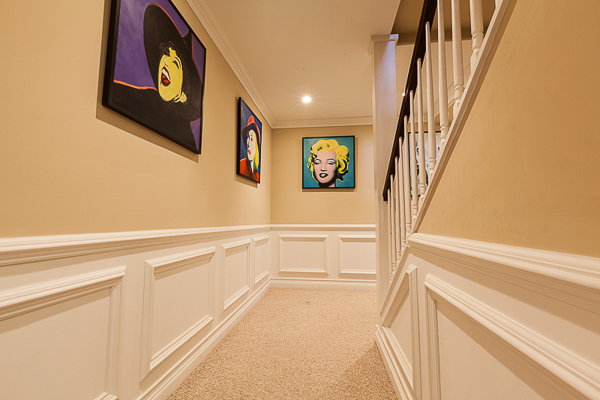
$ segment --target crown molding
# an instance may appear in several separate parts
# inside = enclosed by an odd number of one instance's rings
[[[354,117],[342,118],[320,119],[296,120],[278,121],[271,127],[275,129],[304,128],[329,127],[350,126],[366,126],[373,125],[373,119],[370,115],[369,117]]]
[[[208,7],[203,0],[186,0],[186,1],[217,47],[252,100],[268,124],[272,127],[275,125],[275,120],[269,108],[258,92],[252,80],[244,67],[231,42]]]

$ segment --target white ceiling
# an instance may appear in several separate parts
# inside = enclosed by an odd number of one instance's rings
[[[271,127],[275,128],[372,124],[372,80],[370,47],[372,35],[390,35],[400,0],[308,0],[296,1],[274,0],[187,0]],[[314,100],[306,105],[300,99],[306,94]]]

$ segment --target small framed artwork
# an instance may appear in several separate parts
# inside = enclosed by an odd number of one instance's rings
[[[240,96],[239,101],[238,124],[238,147],[236,163],[237,165],[237,174],[255,182],[260,183],[260,178],[262,146],[262,123]]]
[[[111,16],[103,97],[103,104],[109,108],[198,154],[201,153],[203,101],[205,74],[206,49],[170,0],[113,0]]]
[[[326,188],[330,189],[341,188],[355,188],[355,136],[333,136],[331,137],[308,137],[303,138],[302,173],[303,189],[318,188]]]

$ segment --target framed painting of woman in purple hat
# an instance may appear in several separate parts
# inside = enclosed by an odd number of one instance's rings
[[[164,136],[197,154],[201,154],[202,120],[206,49],[177,10],[169,0],[113,0],[103,98],[103,104],[113,110]]]
[[[260,183],[260,168],[262,137],[262,123],[247,105],[240,96],[239,101],[238,139],[237,174],[255,182]]]

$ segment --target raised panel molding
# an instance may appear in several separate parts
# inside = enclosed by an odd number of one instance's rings
[[[389,290],[388,295],[385,300],[381,311],[382,323],[382,332],[388,342],[388,346],[392,352],[391,358],[395,361],[394,367],[400,369],[395,375],[402,376],[401,383],[407,382],[417,398],[421,398],[421,377],[420,336],[418,302],[418,292],[417,269],[415,265],[409,265],[402,273],[401,278],[397,279],[392,283],[396,284]],[[411,322],[413,359],[409,361],[395,338],[390,328],[397,315],[410,295],[411,301]]]
[[[409,246],[414,250],[431,254],[477,272],[484,274],[567,303],[600,315],[600,259],[596,258],[490,243],[418,233],[409,236]]]
[[[111,395],[107,393],[103,393],[98,397],[94,400],[118,400],[118,397],[114,395]]]
[[[269,256],[270,252],[269,249],[269,245],[270,235],[263,235],[256,237],[252,238],[253,245],[254,251],[252,274],[254,278],[253,286],[256,286],[266,278],[269,276]],[[257,254],[257,248],[261,247],[266,246],[266,261],[265,259],[266,266],[266,270],[256,276]]]
[[[326,241],[329,235],[305,234],[279,234],[280,244],[280,266],[279,273],[289,273],[303,275],[328,275],[327,250]],[[286,267],[286,250],[286,242],[289,243],[312,243],[310,242],[322,243],[322,249],[321,268],[292,268]]]
[[[524,365],[543,378],[549,378],[555,388],[560,391],[565,398],[588,399],[600,399],[600,368],[557,344],[478,301],[428,273],[425,280],[428,306],[428,319],[431,398],[437,400],[441,398],[440,378],[439,333],[437,325],[438,302],[442,301],[466,317],[469,321],[485,331],[494,338],[504,344],[504,348],[516,358],[524,361]]]
[[[339,250],[338,254],[339,262],[339,272],[340,276],[344,275],[349,276],[355,275],[358,276],[371,276],[374,280],[376,275],[375,258],[375,249],[376,235],[344,235],[338,234],[339,242]],[[348,268],[346,264],[343,260],[345,259],[344,254],[344,243],[373,243],[373,269],[356,269]]]
[[[213,321],[214,317],[210,315],[205,316],[171,342],[165,347],[155,354],[152,353],[152,334],[154,314],[154,295],[156,279],[157,274],[199,263],[208,260],[212,263],[212,259],[216,252],[216,248],[213,246],[204,249],[176,254],[146,261],[145,265],[141,344],[142,343],[140,374],[140,381],[142,381],[148,374],[162,363],[172,354],[195,335]],[[211,303],[212,293],[207,293],[209,304]],[[208,308],[212,310],[213,306]]]
[[[119,385],[118,368],[120,320],[121,306],[121,283],[126,271],[125,265],[113,268],[44,283],[7,291],[0,293],[0,321],[11,318],[68,301],[73,300],[105,290],[110,290],[110,303],[108,331],[108,349],[106,363],[106,378],[105,391],[96,399],[107,400],[118,400],[117,396],[111,393],[117,393]]]
[[[400,399],[405,400],[420,400],[412,390],[410,377],[406,376],[402,368],[399,364],[399,357],[405,356],[403,352],[399,351],[399,347],[388,328],[377,325],[376,328],[376,343],[385,365],[392,383]]]
[[[223,257],[221,258],[220,279],[220,312],[222,313],[226,311],[240,299],[245,295],[250,292],[250,287],[253,286],[251,282],[251,256],[250,252],[251,240],[246,239],[239,241],[226,244],[221,246],[223,250]],[[246,254],[246,258],[244,270],[246,275],[245,280],[245,285],[240,288],[237,292],[228,298],[225,298],[226,272],[226,262],[228,253],[231,253],[245,250],[238,250],[245,248]]]

